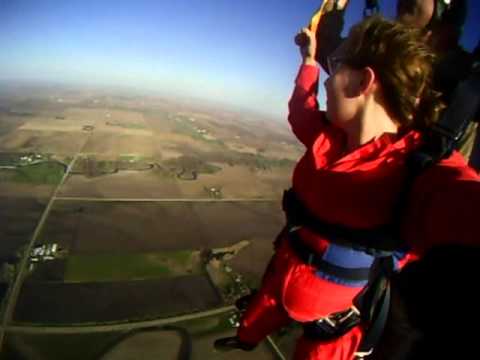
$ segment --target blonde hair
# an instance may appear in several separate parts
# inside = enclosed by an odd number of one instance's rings
[[[397,22],[390,21],[378,16],[372,16],[352,28],[350,35],[353,40],[347,50],[346,58],[343,62],[348,66],[359,69],[370,66],[376,74],[382,87],[385,106],[390,115],[397,121],[402,129],[417,129],[422,130],[429,126],[432,122],[436,121],[443,106],[439,99],[441,95],[431,88],[434,55],[422,39],[422,34],[420,30],[408,27]]]

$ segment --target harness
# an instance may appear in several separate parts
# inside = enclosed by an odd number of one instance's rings
[[[288,241],[291,248],[302,261],[316,268],[316,273],[325,279],[349,286],[364,287],[360,294],[356,297],[351,308],[331,314],[323,318],[311,322],[303,323],[304,335],[309,338],[320,341],[330,341],[343,335],[360,323],[369,324],[364,338],[360,347],[356,353],[357,357],[367,356],[372,352],[384,328],[388,315],[390,303],[390,290],[388,277],[394,270],[396,266],[395,256],[401,245],[400,240],[393,231],[394,226],[387,226],[366,230],[354,229],[339,225],[329,223],[315,219],[303,205],[292,189],[284,192],[282,204],[287,218]],[[297,231],[303,226],[330,240],[330,245],[324,254],[320,255],[303,242]],[[373,245],[378,240],[378,246]]]
[[[407,206],[407,200],[415,180],[422,172],[450,155],[470,122],[480,109],[480,70],[478,66],[473,68],[471,76],[457,86],[450,106],[445,110],[437,124],[424,134],[423,144],[409,155],[406,164],[408,170],[406,180],[399,194],[394,213],[395,224],[388,224],[372,229],[356,229],[336,224],[329,223],[315,217],[302,203],[291,188],[284,192],[282,206],[287,218],[288,238],[292,249],[304,262],[314,266],[322,277],[346,284],[356,286],[362,282],[366,285],[355,299],[351,308],[308,323],[303,324],[305,336],[316,340],[327,341],[340,337],[360,323],[365,327],[365,335],[355,355],[360,359],[372,353],[384,330],[390,308],[390,276],[395,271],[397,252],[405,249],[405,245],[399,235],[399,227]],[[304,243],[297,232],[302,226],[328,239],[333,250],[338,256],[326,254],[318,255]],[[356,256],[355,261],[342,261],[342,252],[346,249],[352,251]]]
[[[368,17],[379,13],[380,11],[380,7],[378,1],[379,0],[365,0],[365,4],[363,12],[363,16],[366,17]]]

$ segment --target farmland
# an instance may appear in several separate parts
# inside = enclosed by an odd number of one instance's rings
[[[250,115],[198,106],[154,97],[120,96],[73,90],[64,93],[45,90],[43,94],[3,95],[0,116],[0,221],[2,278],[10,288],[18,287],[18,294],[7,293],[3,306],[7,330],[3,356],[20,357],[32,350],[38,358],[48,358],[51,350],[43,345],[44,338],[8,333],[8,326],[96,326],[165,319],[208,311],[229,304],[249,286],[256,286],[272,253],[272,240],[285,222],[280,207],[281,192],[289,186],[294,164],[303,151],[286,126]],[[231,334],[233,330],[222,317],[209,319],[213,327],[202,330],[193,322],[184,327],[193,339],[193,358],[222,359],[221,355],[212,353],[211,342],[215,337]],[[178,333],[161,331],[132,339],[132,344],[152,341],[151,337],[179,346]],[[90,335],[95,349],[86,350],[85,359],[97,356],[119,333],[102,336]],[[273,359],[270,347],[262,345],[255,353],[255,359]],[[58,353],[68,353],[69,348],[58,348]],[[16,273],[21,274],[14,283]]]

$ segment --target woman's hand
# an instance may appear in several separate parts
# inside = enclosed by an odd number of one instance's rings
[[[303,63],[309,65],[316,65],[317,63],[315,59],[316,47],[316,38],[314,33],[307,28],[303,28],[295,37],[295,43],[299,46],[301,55],[303,60]]]

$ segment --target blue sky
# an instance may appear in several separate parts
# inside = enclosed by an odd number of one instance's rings
[[[249,108],[278,116],[284,116],[293,81],[299,62],[298,52],[292,40],[295,33],[307,23],[312,13],[320,4],[319,0],[128,0],[0,0],[0,79],[42,80],[90,85],[116,85],[135,88],[144,91],[207,99]],[[480,2],[470,0],[470,12],[463,40],[465,47],[471,50],[475,45],[480,32],[474,21],[480,20]],[[346,19],[348,25],[361,19],[362,0],[352,0]],[[386,16],[393,17],[395,0],[383,0],[382,11]]]

